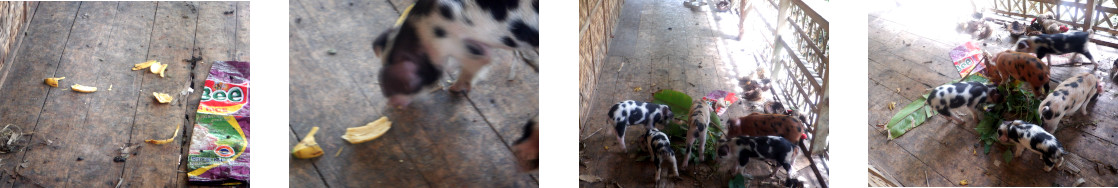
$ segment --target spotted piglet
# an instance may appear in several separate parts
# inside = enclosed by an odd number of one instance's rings
[[[966,122],[957,118],[951,112],[960,109],[964,110],[970,113],[973,121],[978,122],[980,113],[977,109],[978,105],[988,102],[1000,102],[1001,96],[997,91],[996,85],[991,85],[975,82],[959,82],[944,85],[934,88],[929,95],[926,103],[942,115],[957,124],[962,124]]]
[[[1094,75],[1088,72],[1077,75],[1064,81],[1051,93],[1041,103],[1037,111],[1043,120],[1042,124],[1048,132],[1055,132],[1059,125],[1060,120],[1065,116],[1073,113],[1077,111],[1081,111],[1083,115],[1088,115],[1087,103],[1101,92],[1101,85],[1099,85],[1099,79]]]
[[[493,51],[499,49],[530,53],[538,52],[539,39],[538,24],[539,0],[512,0],[500,1],[478,0],[417,0],[397,26],[384,30],[373,42],[373,50],[382,64],[378,74],[378,84],[389,105],[395,107],[407,106],[425,88],[436,86],[447,68],[454,67],[449,65],[451,57],[457,62],[458,72],[457,81],[450,87],[450,91],[466,93],[471,90],[473,82],[493,60]]]
[[[798,121],[795,117],[781,114],[768,114],[754,113],[747,116],[727,120],[725,137],[748,136],[780,136],[794,143],[806,138],[803,122]]]
[[[678,169],[676,165],[676,160],[674,154],[674,150],[671,148],[668,136],[654,127],[649,129],[648,133],[642,136],[645,143],[645,150],[648,151],[651,156],[652,161],[657,164],[657,168],[655,178],[657,182],[659,181],[663,162],[665,161],[670,162],[675,177],[679,177]]]
[[[706,102],[695,102],[691,109],[687,123],[689,127],[686,140],[687,150],[682,166],[683,168],[687,167],[691,157],[691,153],[694,143],[697,139],[699,146],[698,153],[699,151],[700,161],[705,160],[705,155],[702,154],[705,150],[708,128],[710,124],[711,114],[710,116],[712,110],[710,105]]]
[[[1010,79],[1026,82],[1031,86],[1032,91],[1036,97],[1044,96],[1050,91],[1049,80],[1049,67],[1038,58],[1027,53],[1016,52],[1008,51],[999,53],[994,57],[993,61],[986,61],[986,66],[990,73],[990,80],[996,85],[1007,83],[1011,83]]]
[[[1067,153],[1053,135],[1043,129],[1039,126],[1025,122],[1021,120],[1016,120],[1012,121],[1006,121],[1001,124],[998,129],[998,141],[1005,143],[1016,143],[1015,157],[1020,155],[1026,148],[1031,151],[1040,154],[1045,165],[1044,169],[1046,172],[1055,167],[1059,167],[1063,161],[1063,155]]]
[[[751,158],[766,160],[772,160],[776,162],[771,169],[773,170],[769,177],[770,178],[777,173],[778,166],[786,171],[788,175],[785,182],[785,187],[791,187],[796,184],[797,180],[793,178],[795,173],[791,170],[795,160],[794,153],[794,144],[782,137],[776,136],[761,136],[757,137],[745,136],[731,137],[729,140],[723,139],[719,141],[718,155],[720,159],[736,160],[737,164],[734,168],[735,172],[745,175],[744,168]]]
[[[624,139],[624,135],[628,125],[645,125],[650,129],[654,128],[654,123],[667,123],[672,119],[674,115],[671,111],[669,106],[665,105],[649,103],[631,100],[626,100],[613,105],[609,110],[608,114],[613,122],[617,139],[623,151],[627,148]]]
[[[1038,58],[1046,58],[1048,64],[1052,64],[1049,55],[1060,55],[1070,53],[1075,53],[1082,54],[1088,58],[1092,64],[1094,62],[1093,57],[1088,49],[1088,45],[1091,35],[1089,32],[1078,31],[1053,34],[1043,34],[1019,39],[1016,45],[1016,51],[1026,53],[1035,53]]]

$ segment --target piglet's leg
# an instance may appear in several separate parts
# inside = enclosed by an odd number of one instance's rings
[[[684,143],[687,145],[687,151],[684,158],[685,159],[682,164],[682,167],[685,168],[688,166],[691,156],[691,154],[693,147],[693,142],[695,139],[693,135],[693,133],[688,133],[687,138]],[[703,150],[699,150],[700,156],[702,155]],[[690,129],[689,132],[695,132],[693,127],[691,131]]]
[[[701,135],[699,135],[700,147],[698,151],[700,156],[700,161],[705,161],[705,156],[706,158],[705,151],[705,145],[707,142],[707,135],[703,134]]]
[[[620,146],[623,151],[626,149],[626,145],[624,141],[624,138],[627,126],[625,122],[619,122],[615,124],[615,132],[617,136],[617,140]]]
[[[661,175],[662,163],[662,159],[661,161],[660,157],[654,156],[654,163],[656,163],[657,167],[655,178],[656,181],[659,182]],[[656,155],[654,151],[652,155]]]
[[[1025,149],[1026,145],[1025,143],[1018,143],[1016,149],[1014,157],[1019,157],[1023,152],[1026,148]]]
[[[1088,107],[1089,100],[1085,101],[1081,104],[1080,112],[1081,110],[1082,115],[1087,116],[1089,115],[1089,113],[1087,109]]]
[[[982,112],[975,108],[969,108],[970,112],[971,110],[971,115],[973,122],[974,122],[977,124],[979,121],[980,123]]]
[[[461,66],[460,72],[455,84],[451,86],[450,90],[454,92],[467,93],[470,91],[472,82],[474,78],[491,60],[491,55],[488,51],[488,47],[481,43],[471,40],[466,40],[465,47],[470,55],[459,55],[455,58],[460,62]]]
[[[668,163],[669,161],[672,168],[674,177],[679,177],[678,169],[675,157],[673,156],[675,155],[668,155],[670,156],[666,156]]]
[[[772,178],[775,176],[778,171],[779,167],[778,169],[777,165],[773,165],[770,163],[771,172],[769,176],[767,178],[771,179]]]

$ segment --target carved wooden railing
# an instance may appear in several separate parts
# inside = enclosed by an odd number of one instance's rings
[[[995,13],[1011,16],[1029,18],[1034,18],[1038,15],[1051,12],[1059,21],[1068,24],[1080,30],[1093,30],[1097,32],[1104,32],[1112,34],[1118,34],[1118,5],[1118,1],[1114,0],[995,0],[992,9]],[[1118,44],[1113,43],[1114,40],[1098,40],[1098,38],[1103,36],[1096,35],[1093,41],[1099,44],[1112,47],[1118,47]]]
[[[774,57],[769,57],[771,74],[773,78],[775,87],[772,91],[777,100],[795,107],[801,112],[807,112],[809,129],[813,136],[809,141],[811,149],[806,148],[804,143],[798,143],[805,154],[823,153],[829,128],[827,118],[820,115],[828,113],[827,94],[829,75],[829,22],[801,0],[785,0],[786,2],[779,0],[765,0],[769,2],[753,8],[775,9],[777,11],[765,11],[779,13],[781,9],[786,9],[787,17],[782,18],[778,15],[759,15],[766,22],[775,22],[766,24],[773,33],[772,45]],[[820,173],[816,162],[808,156],[812,170],[818,178],[822,187],[827,187],[827,183]],[[779,28],[782,24],[786,28]],[[786,4],[783,8],[780,3]],[[777,18],[772,20],[764,18]]]

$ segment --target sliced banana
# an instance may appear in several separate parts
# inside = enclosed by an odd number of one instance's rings
[[[369,123],[364,126],[347,128],[346,134],[341,137],[346,140],[352,144],[357,144],[365,142],[370,141],[379,137],[388,131],[391,127],[392,122],[387,119],[387,117],[383,117],[373,122]]]

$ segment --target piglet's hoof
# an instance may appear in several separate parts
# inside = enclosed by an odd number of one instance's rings
[[[472,87],[468,84],[455,84],[449,88],[450,91],[456,93],[464,94],[469,92],[471,88]]]

